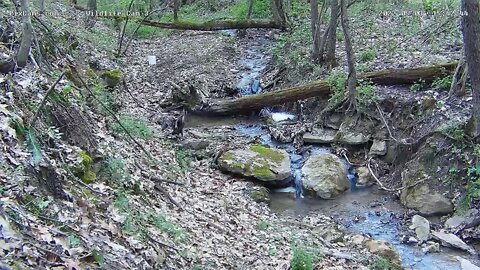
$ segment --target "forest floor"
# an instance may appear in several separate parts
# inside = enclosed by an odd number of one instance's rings
[[[226,33],[204,33],[167,31],[155,39],[134,41],[124,58],[117,59],[92,40],[73,37],[81,42],[73,53],[77,68],[100,100],[116,110],[114,114],[126,124],[135,141],[128,137],[109,112],[102,109],[98,101],[83,97],[86,91],[80,91],[70,78],[61,80],[57,89],[84,117],[98,146],[89,163],[81,149],[48,124],[28,123],[55,77],[50,78],[37,68],[30,66],[11,77],[0,77],[0,81],[5,87],[5,93],[0,97],[1,139],[0,259],[5,266],[22,269],[252,269],[289,269],[292,260],[309,261],[304,252],[311,254],[316,269],[365,269],[378,267],[386,262],[369,252],[365,243],[370,236],[353,235],[339,227],[335,220],[317,212],[308,213],[300,218],[274,214],[266,202],[255,202],[250,194],[258,187],[243,179],[222,173],[211,162],[223,142],[231,146],[247,144],[250,138],[238,136],[228,125],[209,130],[209,139],[220,142],[200,151],[190,151],[184,145],[191,138],[201,139],[205,134],[201,128],[187,128],[183,138],[171,135],[171,119],[178,117],[178,112],[161,109],[169,101],[175,84],[190,84],[200,87],[212,97],[235,96],[225,93],[226,89],[235,89],[243,71],[239,63],[252,45],[263,47],[266,55],[271,55],[274,42],[281,34],[275,31],[249,31],[246,37],[239,39]],[[101,72],[116,68],[122,70],[126,84],[110,89],[98,88]],[[67,15],[60,24],[65,24],[62,29],[55,29],[59,22],[50,22],[49,26],[62,34],[75,25],[82,23],[82,17],[66,7],[59,7]],[[78,166],[101,167],[96,178],[86,183],[69,172]],[[426,96],[404,89],[404,100],[421,103]],[[112,30],[99,21],[92,35]],[[52,174],[37,175],[36,166],[54,169]],[[146,61],[147,55],[157,55],[157,64],[151,67]],[[53,64],[60,70],[67,65],[59,55]],[[293,71],[286,79],[285,85],[301,82],[295,80]],[[47,182],[56,181],[54,189],[60,188],[61,199]],[[24,124],[12,127],[11,123],[25,118]],[[29,132],[22,135],[19,126],[28,127]],[[386,96],[395,94],[395,89],[386,89]],[[387,63],[378,59],[378,68]],[[399,61],[395,67],[405,66]],[[47,115],[41,119],[48,123]],[[440,105],[436,110],[445,111]]]

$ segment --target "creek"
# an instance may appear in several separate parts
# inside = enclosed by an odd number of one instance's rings
[[[410,269],[447,269],[452,270],[461,269],[460,264],[455,257],[459,256],[469,260],[473,259],[465,252],[442,247],[440,253],[432,253],[424,254],[416,244],[406,244],[403,240],[406,234],[405,229],[409,224],[405,217],[407,210],[400,203],[398,198],[375,187],[356,187],[356,181],[354,167],[345,162],[351,188],[343,194],[331,200],[323,200],[303,196],[301,185],[302,176],[301,169],[306,159],[312,154],[329,151],[328,147],[314,144],[308,152],[300,154],[292,143],[280,143],[272,140],[268,130],[261,128],[265,125],[259,117],[209,118],[196,116],[189,119],[187,126],[193,126],[206,128],[218,126],[228,127],[240,136],[245,136],[253,138],[260,138],[260,142],[273,148],[280,148],[285,150],[290,154],[292,174],[295,179],[290,187],[272,190],[270,200],[270,209],[279,215],[295,217],[301,217],[314,213],[319,213],[331,217],[347,231],[356,234],[366,234],[375,239],[387,240],[392,243],[401,256],[403,267]],[[266,48],[271,47],[271,41],[261,37],[248,47],[239,63],[242,70],[241,77],[237,85],[239,92],[245,96],[262,92],[261,83],[261,75],[270,60]],[[297,117],[292,113],[267,109],[273,121],[279,123],[283,121],[295,121]],[[434,222],[439,220],[430,220]]]

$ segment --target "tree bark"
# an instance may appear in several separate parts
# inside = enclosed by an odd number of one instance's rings
[[[328,35],[326,45],[326,49],[325,62],[328,67],[334,67],[336,64],[335,54],[336,48],[336,35],[338,23],[338,15],[340,11],[340,6],[338,0],[332,0],[331,7],[330,23],[329,24]]]
[[[138,23],[145,25],[156,27],[169,29],[186,30],[209,31],[232,29],[264,28],[275,28],[280,29],[284,27],[280,25],[277,22],[269,20],[257,19],[249,19],[247,20],[228,20],[210,21],[197,23],[195,22],[180,22],[168,23],[152,21],[148,20],[142,21],[138,21]]]
[[[29,15],[29,11],[28,0],[21,0],[20,2],[22,14],[22,39],[19,47],[15,57],[10,58],[5,60],[0,60],[0,73],[4,73],[4,74],[16,71],[18,69],[24,68],[26,66],[29,55],[31,45],[33,37],[33,30],[31,22]]]
[[[470,77],[472,92],[472,99],[473,104],[471,120],[470,122],[471,126],[469,130],[470,135],[476,138],[480,137],[480,43],[479,5],[478,0],[461,0],[462,22],[462,28],[465,51],[466,61],[468,68],[468,73]]]
[[[283,5],[283,0],[271,0],[271,5],[273,17],[274,21],[279,25],[280,25],[282,29],[285,29],[287,20]]]
[[[356,106],[356,89],[357,81],[355,65],[355,57],[352,44],[351,36],[349,30],[348,18],[347,13],[346,0],[341,0],[341,22],[344,35],[345,46],[347,59],[348,70],[347,91],[349,107],[355,110]]]
[[[320,96],[325,96],[330,94],[330,86],[327,80],[317,81],[305,85],[297,86],[276,91],[249,96],[231,100],[222,100],[196,111],[197,114],[216,115],[227,115],[237,113],[248,113],[259,110],[266,107],[273,106]],[[380,71],[361,74],[357,77],[360,80],[368,80],[376,84],[383,85],[412,84],[422,80],[426,82],[432,82],[435,78],[446,75],[444,72],[453,73],[458,63],[453,61],[452,63],[408,69],[388,69]]]
[[[315,63],[319,64],[321,59],[320,50],[320,37],[321,39],[320,30],[320,21],[318,7],[318,1],[316,0],[310,0],[310,5],[311,13],[310,11],[311,21],[311,31],[313,42],[312,58],[314,62]]]

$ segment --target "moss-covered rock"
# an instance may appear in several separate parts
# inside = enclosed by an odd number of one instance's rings
[[[87,184],[93,183],[96,179],[96,173],[90,170],[87,170],[81,177],[82,181]]]
[[[118,85],[122,79],[123,77],[123,73],[118,69],[113,69],[111,70],[105,71],[101,76],[107,88],[108,87],[114,87]]]
[[[245,149],[238,149],[227,151],[218,159],[218,163],[221,169],[230,172],[248,177],[252,177],[258,180],[266,182],[273,185],[284,185],[291,178],[290,160],[288,154],[285,150],[274,149],[259,145],[252,145]]]
[[[328,153],[322,153],[312,156],[306,161],[302,169],[304,190],[308,193],[312,193],[321,198],[328,199],[338,195],[349,188],[349,182],[347,178],[347,172],[345,164],[335,155]]]

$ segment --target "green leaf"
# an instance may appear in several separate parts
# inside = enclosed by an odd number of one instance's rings
[[[28,148],[31,151],[32,155],[32,161],[34,166],[38,165],[42,158],[42,155],[41,146],[36,137],[33,131],[29,130],[26,130],[26,140]]]

